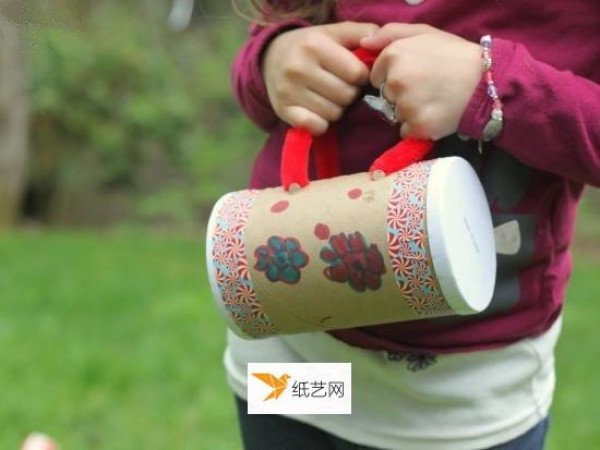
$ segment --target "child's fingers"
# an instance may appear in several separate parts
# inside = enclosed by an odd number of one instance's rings
[[[368,82],[369,78],[369,70],[366,65],[362,62],[348,49],[340,46],[334,41],[324,40],[320,46],[319,50],[321,56],[320,61],[321,67],[347,83],[354,85],[362,85]]]
[[[387,36],[380,34],[374,34],[376,35],[364,37],[360,42],[360,47],[368,50],[379,51],[383,49],[393,41]]]
[[[336,121],[339,119],[343,112],[343,107],[335,103],[328,98],[318,93],[308,89],[305,89],[298,93],[297,101],[290,103],[290,105],[298,105],[306,108],[329,122]]]
[[[307,87],[318,94],[341,106],[346,106],[352,103],[358,94],[359,90],[357,87],[338,78],[329,72],[323,70],[318,73],[318,75],[308,80]]]
[[[403,122],[400,128],[400,135],[402,139],[405,139],[412,136],[412,132],[411,125],[407,122]]]
[[[417,126],[409,122],[403,122],[400,128],[400,135],[402,139],[410,138],[421,139],[432,139],[432,136],[425,132],[424,126]]]
[[[368,46],[371,45],[379,44],[385,41],[389,43],[395,40],[413,37],[423,34],[434,32],[436,29],[428,25],[424,24],[396,23],[389,23],[379,29],[370,36],[367,36],[361,40],[359,44]]]
[[[330,36],[342,46],[348,49],[352,49],[358,47],[362,38],[375,34],[380,28],[375,24],[355,22],[342,22],[340,23],[326,25],[323,27]]]
[[[329,125],[329,122],[317,114],[306,108],[301,106],[289,106],[291,107],[286,107],[282,117],[290,126],[308,130],[313,136],[318,136],[325,133]]]
[[[381,57],[379,57],[374,64],[371,70],[370,77],[370,81],[373,86],[379,88],[387,81],[390,65],[389,60]],[[391,103],[395,103],[396,99],[392,94],[389,83],[384,86],[383,96]]]
[[[406,75],[412,76],[416,66],[414,55],[407,51],[405,42],[397,42],[390,45],[382,51],[373,65],[370,75],[370,81],[373,86],[378,88],[385,82],[385,96],[390,102],[394,103],[399,95],[406,89],[407,83]]]
[[[389,58],[385,56],[389,51],[389,47],[386,49],[384,49],[376,60],[371,69],[370,76],[370,82],[374,87],[378,88],[386,81],[391,62]],[[388,98],[389,101],[393,99]]]
[[[381,51],[391,43],[396,40],[413,37],[422,34],[434,32],[436,30],[428,25],[422,24],[392,23],[384,26],[375,32],[373,35],[367,36],[360,40],[360,46],[366,49],[374,51]]]

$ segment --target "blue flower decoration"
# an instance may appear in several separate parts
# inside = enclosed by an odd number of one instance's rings
[[[268,240],[266,245],[262,245],[256,248],[254,255],[256,259],[255,269],[259,271],[264,272],[267,279],[272,282],[282,281],[287,284],[295,284],[299,282],[301,277],[301,269],[307,265],[309,261],[309,257],[302,249],[298,240],[294,238],[285,238],[272,236]]]

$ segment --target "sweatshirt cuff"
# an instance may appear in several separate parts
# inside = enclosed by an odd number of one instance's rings
[[[490,118],[493,103],[487,92],[487,85],[482,75],[475,91],[469,101],[461,118],[458,129],[458,134],[477,140],[481,138],[484,129]],[[507,79],[509,65],[515,50],[515,46],[512,42],[501,39],[494,38],[492,46],[492,71],[494,79],[494,83],[497,89],[500,100],[505,104],[507,97],[507,92],[502,88],[507,84],[503,81]]]

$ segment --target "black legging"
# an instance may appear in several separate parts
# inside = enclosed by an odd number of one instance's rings
[[[336,437],[310,425],[278,415],[265,414],[261,415],[247,415],[247,402],[236,396],[236,401],[244,450],[368,450],[378,450],[372,447],[361,446]]]
[[[379,450],[373,447],[362,446],[334,436],[320,429],[280,415],[247,415],[247,402],[236,396],[236,401],[243,445],[245,450]],[[550,420],[546,418],[524,434],[508,442],[487,450],[540,450],[544,448],[544,444]]]

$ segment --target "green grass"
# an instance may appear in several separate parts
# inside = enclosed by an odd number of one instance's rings
[[[557,389],[552,414],[552,422],[548,450],[600,449],[600,428],[597,423],[600,413],[600,363],[598,356],[598,319],[600,315],[600,250],[593,257],[587,248],[584,256],[583,251],[576,254],[576,267],[565,305],[563,332],[557,350]]]
[[[224,344],[224,326],[211,301],[205,278],[202,239],[132,233],[55,233],[0,235],[0,384],[0,449],[17,449],[24,436],[35,429],[56,436],[64,449],[156,450],[175,449],[237,449],[239,445],[232,400],[225,383],[221,361]]]
[[[239,449],[240,445],[231,396],[225,382],[221,361],[224,344],[224,325],[212,303],[205,277],[202,235],[196,238],[131,231],[106,233],[70,232],[19,233],[0,235],[0,407],[0,449],[17,449],[24,436],[36,429],[55,436],[65,450]],[[600,428],[596,425],[600,412],[600,364],[597,357],[597,319],[600,315],[600,254],[588,246],[577,254],[576,269],[568,296],[563,334],[557,353],[558,383],[548,450],[572,450],[600,448]]]

